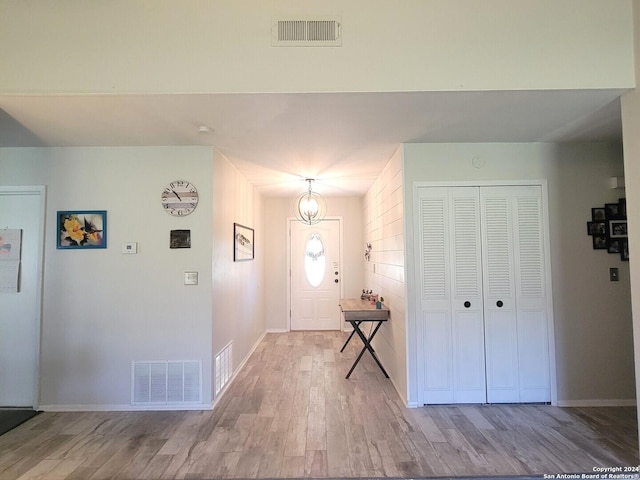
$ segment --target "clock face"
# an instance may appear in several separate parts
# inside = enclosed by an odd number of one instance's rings
[[[161,197],[163,208],[170,214],[176,216],[185,216],[191,213],[196,207],[198,203],[198,192],[194,185],[184,180],[177,180],[170,183],[163,191]]]

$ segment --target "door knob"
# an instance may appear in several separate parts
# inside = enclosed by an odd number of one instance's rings
[[[335,283],[339,283],[339,280],[337,279],[334,280]]]
[[[471,304],[469,301],[465,301],[464,303],[464,307],[466,308],[470,308]]]
[[[502,301],[500,299],[496,304],[498,308],[500,308],[504,305]]]

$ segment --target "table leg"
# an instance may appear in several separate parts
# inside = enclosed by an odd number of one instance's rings
[[[355,333],[355,328],[354,328],[346,341],[340,351],[342,353],[353,336],[356,332]],[[362,322],[358,322],[358,324],[360,323]],[[353,326],[353,323],[352,324]]]
[[[364,346],[348,373],[346,377],[348,379],[358,363],[361,359],[365,351],[368,350],[387,379],[389,376],[379,360],[374,350],[371,345],[371,342],[377,332],[381,326],[383,322],[379,321],[377,325],[369,337],[367,338],[364,334],[360,329],[359,326],[361,322],[351,321],[355,331],[361,339],[364,345]]]

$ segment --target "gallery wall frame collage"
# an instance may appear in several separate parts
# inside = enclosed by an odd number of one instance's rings
[[[592,215],[592,220],[587,222],[587,232],[592,238],[593,249],[598,250],[605,250],[611,254],[618,254],[624,262],[629,260],[629,250],[627,224],[627,218],[626,199],[621,197],[617,203],[607,203],[600,207],[595,207],[591,209]]]

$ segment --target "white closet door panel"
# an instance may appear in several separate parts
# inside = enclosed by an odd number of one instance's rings
[[[480,231],[479,222],[478,192],[477,188],[461,188],[452,191],[451,211],[452,225],[452,240],[453,279],[454,297],[469,300],[481,299],[482,292],[481,277],[482,268],[481,263],[481,249],[479,235]]]
[[[515,270],[517,289],[518,353],[519,353],[520,395],[522,402],[550,402],[550,382],[547,321],[546,308],[546,292],[544,262],[545,257],[541,191],[540,187],[534,186],[513,188],[514,208],[514,242]]]
[[[449,215],[449,194],[446,188],[423,188],[418,190],[418,214],[415,220],[416,259],[419,263],[420,274],[419,298],[417,307],[420,312],[423,350],[419,363],[419,370],[424,382],[421,389],[422,403],[431,404],[452,403],[454,398],[452,329],[451,312],[450,256],[450,236],[448,227]]]
[[[477,187],[460,187],[450,189],[450,252],[452,276],[452,303],[451,307],[453,318],[454,394],[456,403],[486,403],[486,391],[483,300],[482,285],[482,253],[481,249],[479,192]]]
[[[517,345],[516,292],[513,248],[512,203],[508,187],[488,187],[480,189],[483,233],[482,243],[484,263],[484,302],[486,326],[487,388],[487,402],[492,403],[519,402],[518,350]]]
[[[427,301],[449,299],[449,291],[448,246],[449,237],[446,227],[446,222],[448,215],[448,201],[446,190],[440,189],[429,189],[430,196],[426,198],[421,198],[419,215],[420,225],[420,243],[422,254],[421,271],[423,299]]]
[[[454,355],[455,403],[486,403],[486,397],[484,345],[484,327],[482,309],[478,312],[457,312],[454,321]]]
[[[487,403],[511,403],[519,401],[519,377],[517,368],[518,364],[517,337],[516,324],[513,319],[514,315],[513,310],[487,309],[485,336],[487,361],[486,365],[487,371]]]
[[[520,311],[518,315],[520,391],[520,402],[550,402],[550,381],[549,362],[547,322],[545,310]]]
[[[513,260],[512,251],[512,238],[510,221],[511,217],[511,206],[509,200],[503,193],[492,188],[481,189],[483,209],[483,247],[485,262],[485,298],[499,300],[514,298]]]
[[[449,309],[441,311],[431,311],[424,314],[422,320],[424,327],[424,337],[421,342],[424,346],[423,357],[426,366],[424,370],[425,374],[424,383],[426,402],[432,404],[445,404],[454,402],[453,387],[453,370],[452,356],[451,321]]]
[[[540,300],[545,298],[544,271],[544,246],[543,239],[541,193],[539,187],[519,187],[516,194],[514,214],[516,231],[514,241],[514,250],[516,257],[516,271],[518,290],[518,297],[522,299],[529,299]]]

